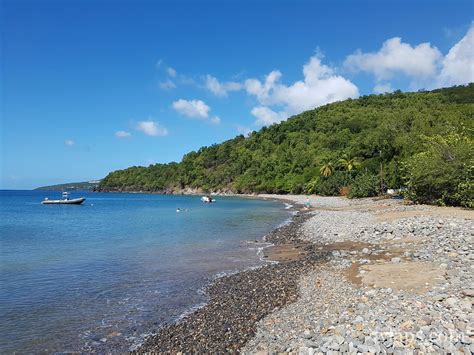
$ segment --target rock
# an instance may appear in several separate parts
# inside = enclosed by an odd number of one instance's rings
[[[462,293],[464,296],[473,297],[474,297],[474,289],[466,289],[462,291]]]
[[[448,298],[444,301],[448,306],[452,308],[453,307],[457,304],[458,300],[458,299],[454,297],[450,297]]]
[[[461,300],[458,304],[461,309],[464,310],[471,310],[472,306],[472,305],[471,301],[467,300]]]
[[[399,257],[395,257],[391,259],[391,262],[394,263],[399,263],[401,262],[401,258]]]
[[[344,342],[344,338],[342,336],[338,335],[334,336],[334,341],[340,345]]]

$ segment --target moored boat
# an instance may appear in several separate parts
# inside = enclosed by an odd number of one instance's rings
[[[201,199],[202,202],[206,203],[210,203],[215,202],[215,198],[214,200],[211,196],[207,195],[206,196],[202,196]]]
[[[64,198],[60,200],[50,200],[46,198],[40,203],[45,204],[58,204],[77,205],[82,204],[86,199],[83,197],[74,199],[70,199],[69,197],[69,193],[64,191],[62,197]]]

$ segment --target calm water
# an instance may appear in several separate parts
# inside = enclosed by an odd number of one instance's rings
[[[85,196],[88,200],[80,206],[40,205],[43,197],[60,198],[60,193],[39,191],[0,191],[0,353],[18,352],[87,351],[126,350],[141,340],[146,333],[163,323],[171,321],[206,301],[202,288],[219,274],[261,264],[256,254],[256,245],[248,242],[260,238],[290,216],[281,202],[219,197],[216,204],[203,204],[198,197],[132,194],[76,193],[71,197]],[[189,211],[176,212],[178,207]]]

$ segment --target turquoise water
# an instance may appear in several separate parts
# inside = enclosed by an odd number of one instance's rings
[[[39,191],[0,191],[0,353],[20,352],[87,351],[123,351],[139,343],[146,334],[166,322],[172,321],[206,301],[203,288],[217,275],[261,264],[256,252],[259,245],[248,242],[257,240],[290,217],[282,202],[277,202],[218,196],[216,204],[204,204],[195,196],[173,196],[141,194],[74,193],[71,197],[87,197],[85,203],[79,206],[41,205],[43,197],[60,198],[60,193]]]

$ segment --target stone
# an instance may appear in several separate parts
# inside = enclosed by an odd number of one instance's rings
[[[470,297],[474,297],[474,289],[466,289],[462,291],[462,294],[465,296]]]
[[[399,257],[395,257],[391,259],[391,262],[394,263],[399,263],[401,262],[401,258]]]
[[[444,302],[448,305],[446,306],[448,306],[452,308],[453,307],[457,304],[458,300],[459,299],[452,297],[447,298]]]
[[[471,310],[472,306],[472,305],[471,301],[467,300],[461,300],[458,304],[461,309],[464,310]]]

